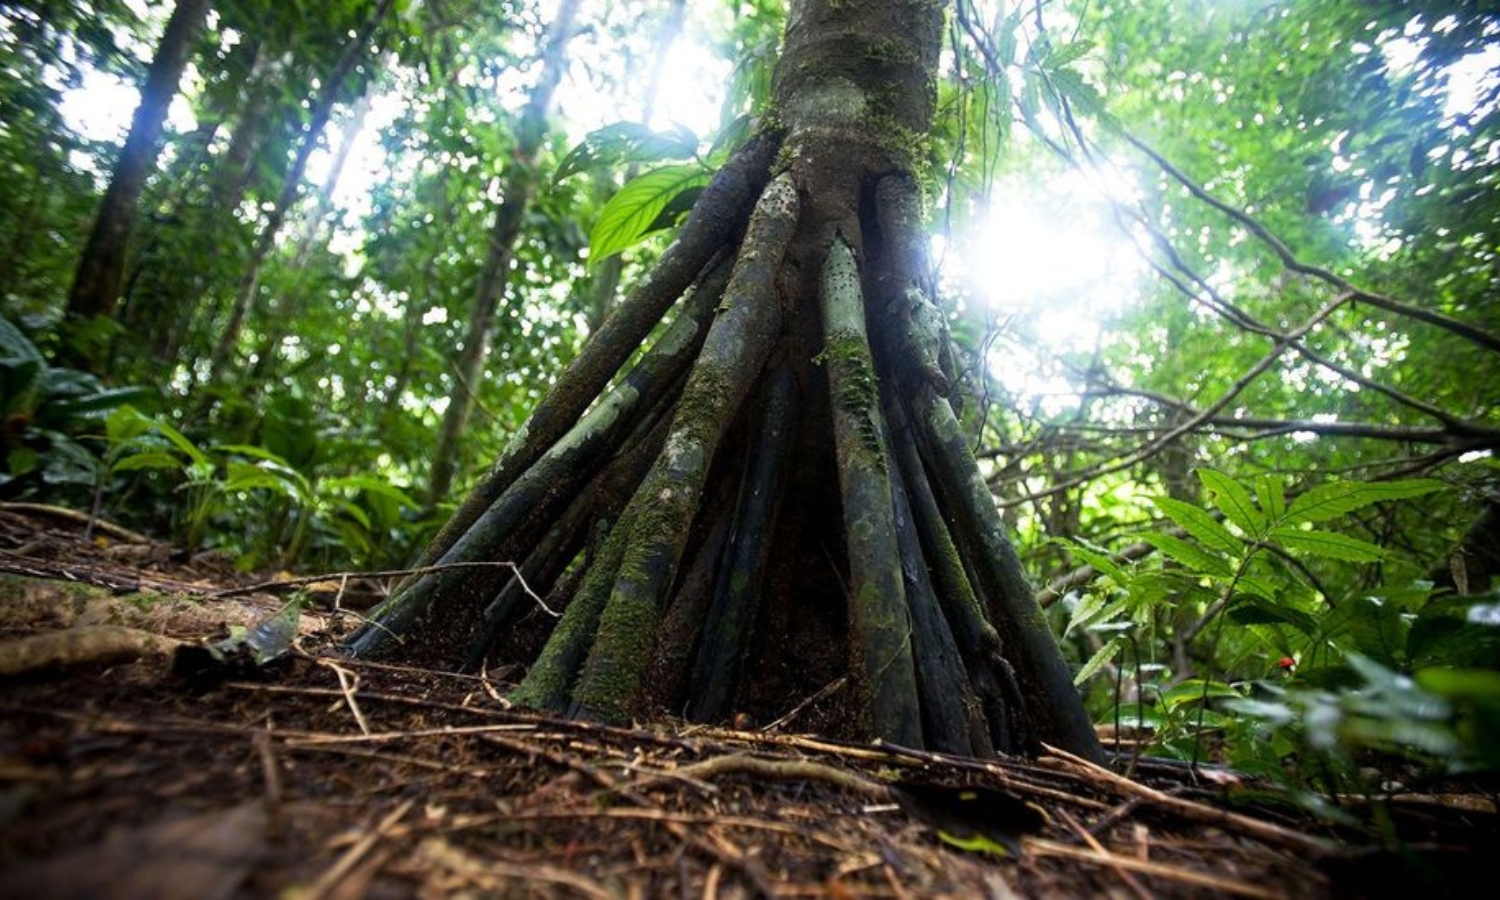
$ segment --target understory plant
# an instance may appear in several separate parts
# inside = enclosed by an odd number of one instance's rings
[[[152,474],[172,480],[177,501],[176,542],[189,552],[202,548],[210,534],[244,566],[289,566],[305,559],[308,550],[331,543],[361,566],[387,563],[381,549],[392,532],[403,527],[403,511],[416,508],[409,495],[386,480],[372,475],[323,476],[296,468],[286,458],[263,447],[246,444],[217,444],[203,449],[170,423],[125,405],[109,417],[105,474],[114,490],[128,491],[132,485],[124,476]]]
[[[1068,627],[1097,645],[1077,676],[1078,684],[1094,681],[1093,710],[1151,753],[1194,762],[1212,760],[1284,780],[1311,804],[1324,806],[1311,789],[1328,796],[1390,788],[1400,779],[1500,769],[1500,603],[1495,595],[1461,596],[1437,591],[1431,582],[1382,583],[1374,590],[1333,590],[1338,569],[1390,561],[1391,550],[1328,528],[1326,524],[1373,504],[1401,501],[1441,490],[1439,481],[1329,482],[1287,499],[1279,479],[1265,475],[1247,484],[1212,469],[1197,471],[1213,512],[1168,497],[1157,498],[1154,505],[1175,527],[1141,536],[1159,552],[1132,566],[1096,546],[1071,541],[1067,548],[1102,576],[1073,604]]]

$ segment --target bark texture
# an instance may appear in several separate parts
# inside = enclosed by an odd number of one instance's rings
[[[758,134],[719,173],[652,274],[626,297],[428,550],[424,563],[515,560],[537,599],[504,569],[453,568],[410,580],[347,645],[351,652],[446,664],[492,659],[526,665],[514,702],[604,720],[686,712],[694,720],[777,717],[832,682],[846,685],[804,711],[797,727],[968,754],[1036,751],[1043,742],[1097,758],[1098,743],[946,397],[950,377],[943,320],[930,295],[916,175],[933,114],[943,6],[927,0],[793,2],[769,111]],[[675,304],[674,323],[626,370],[624,363]]]

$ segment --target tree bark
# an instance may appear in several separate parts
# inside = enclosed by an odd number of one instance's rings
[[[1032,593],[946,395],[953,380],[944,319],[932,300],[916,179],[926,164],[919,151],[933,116],[943,8],[929,0],[794,1],[769,111],[758,134],[720,171],[657,266],[611,315],[425,554],[426,562],[504,560],[529,553],[523,568],[562,613],[518,614],[516,582],[459,568],[426,574],[402,586],[345,645],[352,653],[468,665],[534,645],[513,702],[613,722],[686,710],[694,719],[773,718],[840,676],[849,687],[805,712],[802,728],[969,754],[1036,752],[1045,742],[1096,760],[1102,754],[1062,656]],[[630,496],[597,511],[597,540],[584,547],[580,511],[601,482],[586,477],[601,460],[611,476],[610,496]],[[676,320],[629,371],[620,367],[685,292]],[[620,433],[649,435],[620,452]]]
[[[67,304],[59,361],[67,365],[93,370],[107,344],[96,331],[98,321],[112,317],[120,295],[127,250],[140,196],[158,155],[160,139],[172,99],[176,96],[180,79],[204,23],[208,5],[206,0],[177,0],[150,65],[128,136],[121,150],[77,268]]]

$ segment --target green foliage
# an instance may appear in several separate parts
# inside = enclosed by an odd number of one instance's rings
[[[1071,542],[1068,550],[1103,576],[1072,608],[1068,631],[1094,634],[1102,641],[1078,674],[1082,685],[1113,664],[1118,679],[1133,671],[1133,696],[1095,693],[1108,718],[1150,731],[1156,751],[1187,759],[1205,757],[1204,741],[1214,735],[1219,758],[1245,769],[1291,779],[1337,777],[1336,790],[1354,789],[1372,754],[1437,771],[1500,767],[1496,738],[1500,724],[1500,609],[1495,596],[1461,597],[1434,593],[1430,584],[1392,585],[1352,595],[1330,597],[1321,586],[1337,566],[1389,562],[1391,550],[1338,532],[1311,528],[1378,504],[1407,501],[1443,490],[1443,483],[1429,479],[1368,483],[1330,481],[1287,500],[1277,480],[1262,476],[1247,484],[1219,470],[1200,469],[1197,477],[1219,518],[1185,502],[1159,497],[1153,501],[1181,532],[1148,532],[1142,538],[1159,552],[1151,561],[1126,567],[1096,547]],[[1186,632],[1195,669],[1213,676],[1192,675],[1147,661]]]
[[[604,207],[590,234],[590,261],[591,265],[634,245],[653,232],[672,226],[689,210],[697,193],[709,183],[712,172],[702,165],[670,165],[656,168],[633,179],[618,191]]]
[[[1330,791],[1380,790],[1359,770],[1376,755],[1423,768],[1423,775],[1500,769],[1500,673],[1492,669],[1428,668],[1409,677],[1355,652],[1345,658],[1354,678],[1340,691],[1299,684],[1258,684],[1258,697],[1227,700],[1223,707],[1252,725],[1248,737],[1274,749],[1273,754],[1257,753],[1260,748],[1230,747],[1229,758],[1243,769],[1279,774],[1282,762],[1290,762],[1302,778],[1323,780]]]
[[[317,478],[297,469],[282,456],[259,446],[238,444],[218,445],[203,449],[168,422],[125,405],[108,418],[107,475],[116,476],[149,471],[170,477],[184,498],[177,527],[177,541],[188,551],[200,548],[216,520],[229,519],[246,528],[236,541],[220,522],[219,534],[245,566],[286,565],[302,556],[319,536],[332,539],[340,549],[364,561],[379,559],[378,545],[398,523],[403,509],[415,509],[415,504],[404,492],[382,479],[368,476]]]
[[[139,388],[107,388],[94,375],[70,369],[50,366],[35,345],[8,320],[0,316],[0,454],[5,469],[0,470],[0,489],[12,494],[45,485],[93,485],[98,475],[99,460],[85,442],[96,433],[101,419],[112,411],[143,398],[146,392]]]
[[[691,131],[680,125],[667,132],[658,132],[638,123],[619,122],[591,132],[563,158],[554,177],[555,181],[561,181],[569,176],[594,169],[620,167],[633,163],[653,163],[666,160],[691,158],[697,154],[699,139]]]

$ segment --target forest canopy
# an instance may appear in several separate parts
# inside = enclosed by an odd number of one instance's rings
[[[961,0],[943,5],[934,43],[931,122],[888,117],[875,163],[910,175],[922,271],[904,272],[935,308],[933,372],[942,392],[1093,720],[1166,754],[1198,760],[1209,735],[1234,764],[1276,772],[1296,750],[1356,779],[1361,753],[1378,752],[1456,769],[1500,762],[1500,472],[1500,15],[1482,3],[1097,0],[1048,3]],[[672,264],[672,241],[715,179],[789,124],[782,2],[516,2],[345,0],[317,5],[259,0],[52,0],[0,4],[0,404],[0,499],[61,505],[169,540],[186,553],[221,551],[246,569],[394,569],[445,546],[441,529],[527,430],[528,417],[634,288]],[[908,62],[904,45],[868,42],[860,52],[884,72]],[[688,305],[650,332],[653,347],[694,314]],[[832,344],[806,364],[845,380]],[[784,153],[767,171],[798,171]],[[733,507],[730,488],[704,501]],[[856,245],[861,267],[880,254]]]

